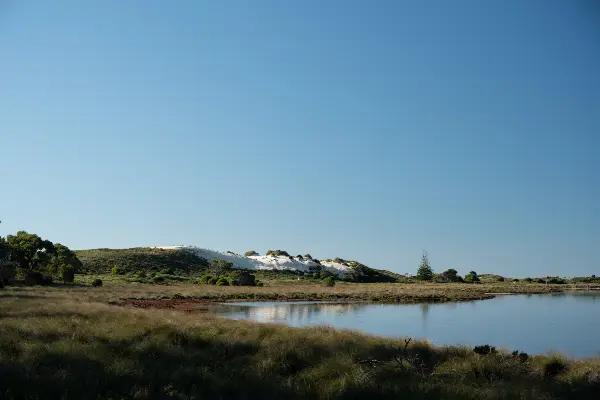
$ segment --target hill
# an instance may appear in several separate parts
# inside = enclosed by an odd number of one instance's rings
[[[114,266],[118,266],[124,273],[171,271],[170,274],[187,275],[198,275],[206,271],[211,260],[225,260],[231,262],[236,269],[260,271],[286,275],[291,273],[305,275],[326,273],[335,275],[345,280],[365,282],[394,282],[403,277],[388,271],[373,269],[355,261],[348,261],[338,258],[331,260],[317,260],[308,255],[289,256],[287,252],[280,250],[268,251],[266,255],[259,255],[253,251],[253,255],[244,256],[231,252],[222,252],[190,246],[166,246],[162,247],[131,248],[127,249],[105,249],[79,250],[75,251],[83,265],[82,273],[92,274],[109,274]]]

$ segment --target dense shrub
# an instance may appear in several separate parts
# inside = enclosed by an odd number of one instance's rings
[[[214,276],[210,278],[207,283],[213,285],[215,285],[219,279],[219,278]]]
[[[422,255],[422,260],[417,272],[417,278],[420,280],[427,281],[431,281],[434,275],[433,270],[430,265],[428,259],[428,255],[426,251],[424,251]]]
[[[101,279],[96,279],[92,282],[92,286],[95,287],[101,287],[103,283]]]
[[[123,273],[122,269],[118,266],[113,266],[111,271],[112,275],[119,275],[123,274]]]
[[[65,265],[61,266],[61,276],[64,283],[73,283],[74,281],[74,269],[72,265]]]
[[[153,283],[161,283],[165,282],[165,277],[160,275],[152,278]]]
[[[258,256],[259,254],[254,250],[250,250],[248,251],[243,255],[247,257],[254,256]]]
[[[480,279],[475,271],[470,271],[464,278],[464,282],[471,283],[476,283],[480,282]]]
[[[511,281],[516,283],[520,281],[520,280],[515,278],[516,279],[514,279]]]
[[[485,345],[481,345],[483,346],[475,346],[473,350],[476,353],[481,355],[485,355],[496,354],[497,352],[496,348],[493,346]]]
[[[199,282],[201,284],[208,284],[210,280],[211,278],[212,280],[213,276],[209,274],[205,274],[200,277]]]
[[[169,269],[164,269],[160,271],[161,274],[166,275],[173,275],[175,271],[171,268],[167,268]]]
[[[233,263],[225,260],[216,260],[216,259],[210,261],[210,269],[211,271],[215,276],[219,276],[229,272],[232,268],[233,267]]]
[[[565,361],[558,356],[554,356],[549,358],[545,360],[543,367],[543,373],[545,377],[549,378],[554,377],[566,371],[568,367]]]
[[[528,283],[534,282],[533,281],[533,279],[529,277],[525,278],[523,280]]]
[[[285,256],[289,257],[290,256],[288,252],[287,251],[279,250],[269,250],[265,253],[268,257],[269,255],[274,256]]]
[[[303,259],[305,258],[301,255],[297,255],[296,258],[301,261],[305,260]]]
[[[519,350],[516,350],[512,352],[512,356],[515,358],[516,358],[521,362],[523,363],[527,361],[529,357],[527,353],[523,352],[519,352]]]
[[[323,284],[326,286],[332,287],[335,286],[335,279],[331,276],[330,276],[323,279]]]
[[[48,276],[44,276],[41,272],[37,271],[27,271],[24,275],[24,279],[25,285],[29,286],[40,285],[47,285],[52,284],[52,277]]]
[[[505,280],[505,278],[501,276],[499,276],[494,279],[499,282],[504,282]]]
[[[255,275],[247,271],[239,271],[239,270],[231,273],[228,278],[230,285],[237,286],[256,286],[256,280]]]
[[[305,253],[304,258],[311,260],[313,260],[312,256],[310,254],[306,254]]]
[[[229,280],[226,278],[224,277],[220,277],[216,282],[216,286],[229,286]]]
[[[263,287],[264,286],[263,282],[262,282],[258,280],[256,280],[255,285],[261,287]]]

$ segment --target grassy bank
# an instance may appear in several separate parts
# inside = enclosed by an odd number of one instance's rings
[[[560,292],[565,289],[565,285],[552,285],[513,283],[475,284],[451,284],[417,283],[408,284],[392,283],[355,283],[339,282],[333,287],[328,287],[310,280],[302,281],[284,279],[267,281],[264,287],[221,286],[192,284],[181,282],[174,282],[167,284],[145,284],[124,282],[121,276],[105,275],[83,275],[76,277],[76,286],[68,290],[80,292],[82,296],[110,296],[113,301],[126,298],[135,299],[158,299],[183,298],[206,301],[248,300],[263,301],[312,300],[370,301],[390,303],[437,302],[479,300],[492,298],[494,293],[522,293],[527,294]],[[103,280],[105,286],[100,289],[91,290],[87,287],[97,276]],[[39,288],[31,289],[23,288],[20,290],[52,290],[52,288]]]
[[[265,325],[164,310],[144,310],[111,306],[107,303],[119,289],[105,287],[97,291],[87,288],[61,289],[13,289],[0,292],[0,398],[12,399],[35,398],[53,399],[110,398],[157,399],[228,398],[303,398],[364,398],[368,397],[433,399],[446,398],[483,399],[509,398],[522,399],[569,398],[596,398],[600,392],[600,359],[577,361],[554,356],[537,356],[524,359],[506,353],[479,355],[465,347],[434,347],[426,343],[413,341],[405,348],[404,340],[390,340],[357,333],[324,328],[297,329],[278,325]]]

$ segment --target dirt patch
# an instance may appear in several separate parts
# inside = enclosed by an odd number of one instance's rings
[[[214,305],[214,303],[203,301],[192,301],[184,299],[157,299],[153,300],[149,299],[126,299],[119,304],[120,306],[142,308],[152,308],[167,309],[190,312],[201,313],[205,313],[210,311]]]

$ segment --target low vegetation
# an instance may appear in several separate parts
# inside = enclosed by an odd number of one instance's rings
[[[222,319],[205,314],[191,314],[167,310],[126,308],[109,305],[116,287],[104,286],[93,290],[76,287],[59,288],[13,288],[0,294],[0,399],[60,399],[105,398],[122,399],[263,398],[299,398],[346,399],[350,398],[455,399],[596,399],[600,390],[600,359],[574,360],[554,355],[524,355],[499,349],[476,351],[467,347],[434,347],[426,342],[404,339],[387,339],[324,327],[310,328],[295,328]],[[123,289],[142,290],[134,285],[125,285]]]

